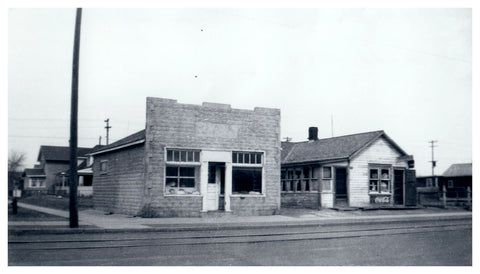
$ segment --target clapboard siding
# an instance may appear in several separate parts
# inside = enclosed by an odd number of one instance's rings
[[[386,141],[384,137],[382,137],[373,142],[372,144],[351,160],[349,174],[349,190],[348,188],[350,206],[367,206],[370,202],[370,198],[368,193],[369,181],[369,164],[388,164],[393,166],[391,167],[401,167],[408,168],[407,160],[397,160],[401,155],[390,143]]]

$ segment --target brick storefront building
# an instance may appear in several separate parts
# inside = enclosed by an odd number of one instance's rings
[[[94,206],[98,209],[110,212],[135,215],[167,217],[174,216],[199,216],[208,211],[232,212],[237,215],[265,215],[274,214],[280,207],[280,118],[279,109],[259,108],[252,110],[231,109],[230,105],[211,103],[205,103],[201,105],[180,104],[175,100],[156,98],[147,98],[145,129],[91,153],[95,159],[93,167],[94,175]]]

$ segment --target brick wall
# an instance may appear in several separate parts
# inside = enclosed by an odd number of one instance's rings
[[[103,211],[117,213],[133,215],[140,214],[143,204],[145,175],[145,149],[143,144],[140,144],[120,150],[114,151],[107,153],[96,155],[93,167],[94,172],[93,193],[94,191],[93,199],[95,208]],[[107,172],[102,174],[100,171],[100,162],[107,160]]]
[[[321,197],[319,197],[320,193],[316,192],[282,192],[281,197],[281,207],[294,207],[292,208],[298,207],[315,209],[319,208],[319,202],[321,201]]]
[[[231,208],[234,214],[244,215],[257,214],[273,214],[280,206],[280,144],[280,111],[276,109],[257,108],[250,110],[231,109],[230,105],[205,103],[201,106],[197,105],[179,104],[174,100],[155,98],[147,98],[146,135],[146,153],[147,173],[146,185],[149,190],[146,194],[147,203],[161,215],[174,216],[198,216],[202,208],[202,200],[200,196],[190,196],[184,197],[164,195],[164,178],[165,166],[164,151],[165,147],[182,148],[188,148],[230,151],[264,151],[264,175],[263,179],[265,196],[260,197],[231,197]]]

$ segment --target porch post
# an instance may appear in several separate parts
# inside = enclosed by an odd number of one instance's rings
[[[232,163],[230,162],[226,162],[225,175],[225,191],[224,195],[225,207],[225,211],[229,212],[230,210],[231,212],[231,202],[230,200],[232,192]]]
[[[200,190],[202,197],[202,212],[207,212],[207,194],[208,174],[208,161],[203,161],[201,162],[200,173]]]

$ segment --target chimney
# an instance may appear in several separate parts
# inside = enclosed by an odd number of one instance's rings
[[[309,127],[309,135],[308,140],[311,141],[318,140],[318,128],[316,127]]]

